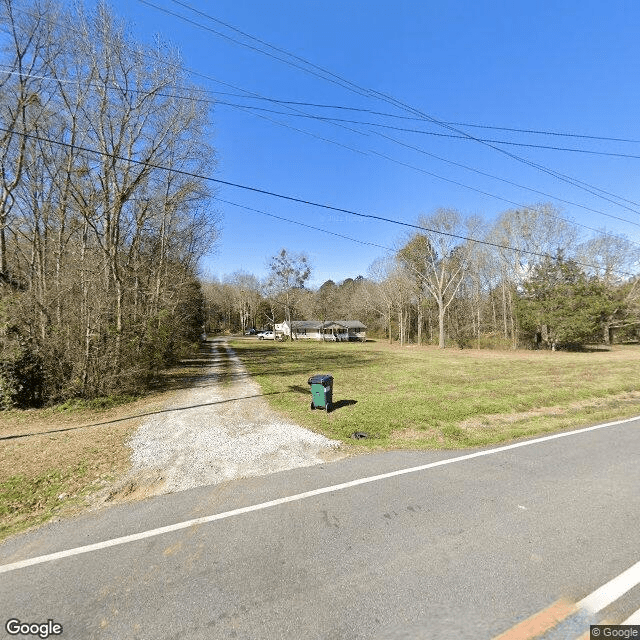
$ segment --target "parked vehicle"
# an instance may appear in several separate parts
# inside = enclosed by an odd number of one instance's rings
[[[253,328],[246,330],[244,335],[247,336],[256,335],[257,331]]]
[[[258,339],[262,340],[265,339],[270,340],[274,340],[276,339],[273,331],[266,331],[258,334]]]

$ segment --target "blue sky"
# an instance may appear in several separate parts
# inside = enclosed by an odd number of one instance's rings
[[[604,141],[558,136],[525,134],[468,126],[483,125],[640,140],[640,38],[640,3],[629,2],[462,2],[330,0],[242,0],[185,0],[182,6],[171,0],[148,0],[154,4],[253,46],[262,46],[186,8],[185,4],[364,87],[382,92],[441,121],[463,123],[455,127],[477,137],[640,156],[640,143]],[[443,206],[491,220],[514,203],[554,202],[566,217],[595,228],[623,234],[640,243],[640,159],[498,145],[513,153],[638,204],[608,202],[473,141],[300,117],[299,112],[440,133],[452,132],[426,121],[401,119],[342,109],[296,106],[298,116],[280,104],[226,93],[371,110],[407,118],[412,114],[373,97],[360,95],[188,23],[137,0],[112,1],[114,12],[130,22],[134,37],[147,43],[158,33],[180,48],[186,67],[217,80],[193,79],[214,94],[212,142],[219,155],[215,178],[348,209],[410,222]],[[216,210],[223,215],[222,235],[214,253],[203,261],[203,270],[219,278],[240,269],[264,277],[268,258],[282,248],[307,254],[313,266],[312,285],[366,274],[369,264],[385,252],[217,201]],[[405,232],[398,226],[364,220],[229,187],[220,187],[218,198],[387,247],[395,247]],[[566,204],[436,159],[435,155],[577,204]],[[629,222],[590,212],[575,205],[583,205]],[[247,106],[273,109],[284,114],[255,111]],[[488,196],[453,182],[495,195]]]

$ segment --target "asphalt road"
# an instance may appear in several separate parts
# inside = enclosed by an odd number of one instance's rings
[[[640,560],[640,421],[628,422],[348,486],[249,510],[242,508],[322,488],[470,454],[465,452],[394,452],[360,457],[162,496],[57,523],[0,544],[0,607],[4,637],[12,637],[4,629],[5,620],[61,623],[64,639],[183,640],[231,638],[341,639],[490,639],[563,597],[575,603]],[[221,518],[58,559],[46,559],[46,555],[212,515],[225,514]],[[640,588],[636,585],[602,612],[606,619],[620,622],[640,608]],[[31,566],[8,566],[29,558],[41,558]]]

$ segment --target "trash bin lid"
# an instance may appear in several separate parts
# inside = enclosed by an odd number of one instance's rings
[[[321,384],[326,387],[326,386],[330,386],[333,381],[333,377],[328,374],[318,374],[310,377],[308,380],[308,385],[317,384]]]

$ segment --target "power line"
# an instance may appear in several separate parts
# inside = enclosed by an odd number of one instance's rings
[[[375,155],[393,163],[412,169],[438,179],[473,191],[516,206],[526,208],[528,205],[511,200],[466,184],[434,173],[398,160],[372,150],[368,153],[342,144],[332,140],[263,116],[258,116],[278,125],[364,155]],[[640,227],[637,223],[610,214],[539,191],[452,161],[429,153],[421,149],[401,142],[377,132],[372,133],[442,161],[491,178],[543,195],[564,203],[579,207],[588,211]],[[200,73],[190,69],[185,69],[190,73],[231,87],[249,94],[251,98],[270,100],[260,95]],[[602,231],[560,216],[551,216],[554,218],[591,231],[600,235],[616,238],[616,235]],[[155,93],[166,97],[211,102],[210,100],[178,95]],[[44,76],[31,76],[54,80],[58,82],[77,82],[77,80],[66,80],[58,78],[48,78]],[[289,107],[293,111],[305,116],[310,115]],[[367,134],[345,127],[362,135]],[[136,92],[136,90],[129,87],[128,91]],[[105,88],[117,89],[117,86]],[[198,91],[205,91],[198,88],[194,88]],[[632,244],[639,244],[629,240]],[[249,111],[249,106],[244,109]]]
[[[195,100],[254,111],[260,111],[292,117],[298,117],[334,123],[345,123],[391,129],[396,131],[447,138],[469,140],[467,136],[415,129],[359,120],[346,119],[303,113],[289,113],[282,111],[218,100],[212,100],[193,98]],[[640,159],[640,155],[623,153],[602,151],[572,147],[565,147],[492,139],[478,138],[479,141],[499,144],[568,152],[634,159]],[[310,105],[310,103],[297,103]]]
[[[159,6],[147,0],[137,0],[140,2],[156,10],[208,31],[220,37],[260,53],[283,63],[325,80],[329,80],[318,73],[309,70],[297,64],[273,54],[267,52],[246,43],[242,43],[231,37],[219,31],[190,19],[182,15]],[[349,86],[349,82],[345,80],[331,80],[333,83],[348,89],[352,90]],[[201,13],[198,10],[188,7],[196,13]],[[364,89],[363,92],[358,92],[362,95],[368,95]]]
[[[218,201],[227,204],[253,212],[276,219],[307,228],[363,245],[371,246],[382,249],[394,254],[397,250],[380,244],[362,240],[349,236],[295,220],[234,202],[218,198]],[[557,260],[558,258],[549,254],[534,252],[523,249],[519,249],[504,245],[498,245],[478,240],[468,239],[479,244],[485,244],[519,253]],[[464,239],[463,236],[436,231],[420,226],[412,225],[421,230]],[[600,269],[600,267],[578,262],[574,263],[580,266],[596,269]],[[617,271],[615,272],[633,277],[635,276],[626,272]]]
[[[358,239],[352,237],[295,220],[267,212],[234,202],[219,198],[217,198],[217,201],[273,218],[307,228],[318,231],[356,243],[364,245],[371,246],[390,251],[394,251],[391,248],[375,243]]]
[[[581,134],[567,132],[500,126],[463,122],[443,121],[448,125],[504,131],[534,135],[541,135],[584,139],[601,141],[640,144],[640,140],[608,136]],[[256,99],[284,105],[291,105],[358,112],[395,119],[414,121],[424,121],[424,118],[395,114],[351,106],[287,100],[270,97],[261,97]],[[247,96],[241,94],[226,92],[210,91],[215,95],[246,98]]]
[[[283,127],[363,155],[373,155],[449,183],[518,207],[527,207],[524,203],[517,202],[456,180],[451,179],[390,157],[374,150],[364,151],[338,142],[330,139],[253,112],[255,110],[274,112],[270,110],[230,103],[225,103],[251,113],[256,116]],[[605,212],[540,191],[439,156],[412,145],[407,144],[378,132],[371,132],[380,137],[438,160],[509,184],[597,214],[640,227],[640,224]],[[214,104],[221,104],[215,100],[190,96],[154,92],[155,96],[196,101]],[[5,72],[14,75],[66,83],[77,83],[77,80],[17,72]],[[616,236],[560,216],[552,216],[555,218],[602,235],[612,237]],[[103,89],[119,90],[118,86],[99,85],[89,85]],[[284,115],[300,115],[304,117],[314,118],[313,115],[301,113],[288,114],[283,112],[275,112]],[[143,90],[128,88],[128,92],[139,93]],[[366,134],[356,130],[356,133]],[[448,135],[435,133],[434,135]]]
[[[187,72],[198,77],[203,78],[245,93],[245,98],[248,97],[253,99],[268,100],[272,100],[269,98],[267,98],[256,93],[234,85],[218,79],[206,74],[203,74],[192,69],[186,68],[185,69]],[[613,194],[607,191],[594,186],[587,183],[563,174],[556,172],[560,176],[566,179],[565,180],[574,186],[583,185],[583,187],[579,187],[599,197],[603,197],[598,194],[593,193],[589,188],[595,189],[600,192],[611,196],[616,198],[622,201],[627,202],[636,206],[640,206],[640,204],[630,200],[625,199],[620,196]],[[565,200],[556,196],[548,195],[546,197],[550,197],[560,202],[571,204],[598,214],[627,222],[625,219],[619,218],[610,214],[605,213],[599,210]],[[301,132],[312,136],[327,142],[341,146],[346,146],[326,138],[321,137],[302,130],[297,129],[286,124],[278,121],[267,118],[263,118],[280,126]],[[633,212],[636,213],[640,213],[639,211],[630,208],[623,205],[618,202],[613,201],[608,198],[603,198],[606,200]],[[347,126],[334,123],[337,126],[362,135],[368,135],[361,131],[355,130]],[[306,116],[308,116],[311,114],[306,114],[305,112],[290,106],[285,107],[292,111],[292,112]],[[450,180],[436,174],[430,174],[437,178],[446,181]],[[185,18],[186,21],[206,29],[208,28],[201,25]],[[505,200],[504,198],[491,194],[487,194],[499,200]],[[531,188],[520,185],[520,187],[534,192],[537,190]],[[351,150],[360,153],[364,153],[359,150],[356,150],[350,147],[346,147]],[[28,12],[20,10],[22,13],[26,13],[28,15],[33,15]],[[419,118],[415,118],[424,121],[424,117]],[[499,180],[504,181],[502,178],[494,177]],[[70,28],[74,31],[79,32],[77,29]],[[479,172],[471,168],[467,169],[473,171]],[[142,53],[146,57],[150,57],[149,55]],[[155,5],[151,5],[151,3],[145,3],[155,7],[156,9]],[[452,162],[447,160],[441,159],[446,162]],[[476,188],[471,187],[467,187],[473,190]],[[181,17],[177,14],[174,14],[178,17]],[[213,16],[211,19],[216,20]],[[158,62],[157,61],[154,57],[154,61]],[[242,42],[237,44],[243,44]],[[377,135],[381,135],[379,132]],[[461,186],[467,186],[466,184]],[[432,156],[437,158],[437,156]],[[163,11],[165,10],[159,9]]]
[[[389,161],[431,176],[435,176],[450,183],[472,190],[483,195],[489,196],[520,208],[528,208],[525,204],[510,200],[451,179],[442,177],[420,168],[387,156],[383,154],[371,151],[376,155]],[[611,237],[619,237],[614,234],[607,233],[563,217],[554,215],[550,217],[594,232],[603,235]],[[621,221],[640,227],[640,223],[634,222],[608,214],[604,214]],[[640,242],[628,241],[639,246]]]
[[[360,87],[356,84],[302,58],[259,39],[232,26],[210,15],[193,8],[186,3],[175,0],[171,1],[184,7],[213,21],[223,25],[261,44],[286,55],[329,76],[329,78],[262,50],[242,42],[184,16],[158,6],[146,0],[138,0],[142,3],[164,13],[180,19],[188,23],[213,33],[238,45],[246,47],[320,78],[334,83],[366,97],[375,97],[401,109],[417,115],[419,120],[427,120],[440,126],[458,133],[464,138],[478,142],[514,159],[611,203],[637,213],[639,212],[600,194],[605,194],[618,200],[640,206],[634,202],[590,184],[533,162],[495,146],[489,141],[478,138],[456,128],[449,123],[437,119],[397,100],[392,97],[377,91]],[[249,94],[253,97],[260,99],[265,99],[264,97],[190,69],[186,70],[191,74],[211,80]]]
[[[259,94],[242,88],[209,75],[201,73],[193,69],[183,67],[189,74],[201,78],[208,80],[244,93],[246,98],[263,99],[264,97]],[[18,12],[47,21],[51,24],[59,24],[55,21],[42,17],[21,9],[16,8]],[[83,35],[81,31],[67,24],[65,27],[76,33]],[[136,50],[133,52],[137,55],[140,54],[147,58],[151,58],[150,54]],[[291,106],[286,107],[296,113],[304,114],[305,112]],[[360,133],[344,125],[335,124],[343,129]],[[153,58],[154,63],[162,62],[161,63],[167,64],[164,60],[160,60]],[[163,9],[149,3],[149,5],[162,11]],[[188,22],[196,25],[198,24],[183,18]],[[288,125],[281,125],[286,127]]]
[[[467,170],[517,187],[526,190],[551,198],[560,202],[581,208],[587,211],[615,219],[636,226],[640,226],[640,224],[590,207],[552,195],[547,193],[500,177],[451,160],[446,159],[426,151],[420,148],[400,141],[380,133],[375,132],[380,136],[399,145],[416,151],[420,153],[447,163],[463,168]],[[592,228],[567,219],[559,217],[560,219],[575,225],[580,226],[598,233],[603,233]],[[495,198],[503,200],[521,207],[527,206],[521,203],[516,203],[486,192],[481,192]]]
[[[335,123],[346,123],[390,129],[396,131],[454,139],[470,140],[467,136],[415,129],[390,125],[379,123],[323,116],[312,114],[292,114],[281,111],[216,100],[215,104],[261,111],[283,115],[306,118]],[[567,152],[633,159],[640,159],[640,155],[614,152],[599,151],[591,149],[584,149],[572,147],[565,147],[501,140],[482,138],[477,138],[478,141],[498,144]]]
[[[178,0],[171,0],[176,4],[186,8],[195,13],[224,26],[260,44],[285,55],[311,68],[306,68],[249,44],[238,40],[179,14],[165,9],[145,0],[138,0],[143,4],[211,32],[239,45],[261,53],[310,74],[343,87],[360,95],[376,98],[462,136],[479,143],[517,161],[540,171],[600,198],[627,209],[629,208],[603,195],[605,193],[620,200],[625,199],[592,185],[572,178],[554,170],[512,153],[489,142],[480,139],[460,129],[434,117],[391,96],[378,91],[361,87],[345,78],[288,51],[270,44],[189,5]],[[319,75],[318,71],[325,75]]]
[[[202,98],[184,95],[155,92],[157,96],[232,107],[249,111],[259,111],[292,117],[310,119],[325,122],[384,128],[397,131],[444,138],[469,140],[468,136],[443,133],[390,125],[380,123],[318,115],[301,112],[294,113],[225,101],[212,98]],[[640,159],[640,154],[633,154],[602,151],[572,147],[565,147],[482,138],[478,138],[479,141],[498,144],[586,154],[634,159]],[[73,80],[68,81],[53,77],[10,71],[3,71],[9,75],[19,75],[23,77],[27,77],[67,82],[77,82]],[[468,125],[494,129],[509,130],[503,127],[489,127],[481,125]],[[141,90],[127,88],[129,92],[140,94]],[[118,86],[108,87],[100,86],[109,89],[118,90]],[[388,115],[392,117],[401,117],[383,113],[377,112],[381,115]],[[358,111],[366,111],[372,113],[377,113],[369,110],[358,109]],[[322,137],[326,141],[341,145],[340,144]],[[313,103],[296,103],[311,106]],[[187,90],[177,86],[176,90]],[[347,128],[357,133],[363,132]],[[90,86],[99,86],[94,84],[89,83]],[[424,120],[415,118],[411,120]],[[605,138],[593,138],[602,140]],[[285,101],[274,101],[280,103]]]
[[[362,218],[374,220],[417,230],[421,232],[428,232],[470,242],[539,257],[557,260],[557,257],[544,253],[530,251],[449,232],[441,231],[423,226],[372,214],[368,214],[348,209],[320,203],[305,199],[251,186],[202,175],[187,171],[163,166],[146,161],[138,160],[61,141],[54,140],[33,134],[22,132],[12,132],[8,129],[0,127],[0,131],[7,133],[14,133],[27,138],[61,146],[88,153],[181,175],[204,180],[288,201],[346,214]],[[575,261],[577,265],[599,270],[598,266]],[[635,274],[619,270],[615,270],[620,274],[634,278]]]

